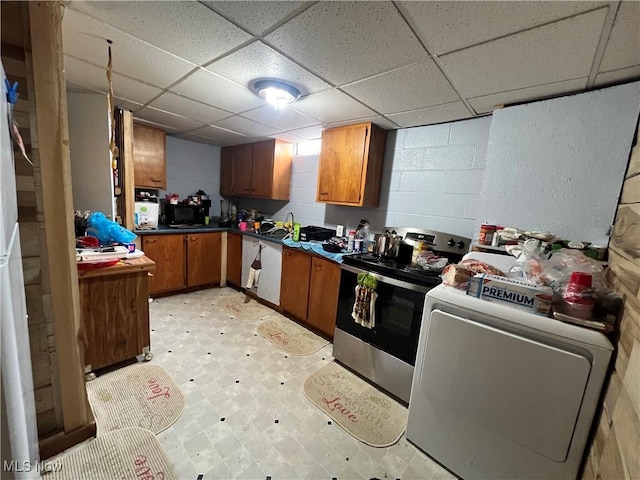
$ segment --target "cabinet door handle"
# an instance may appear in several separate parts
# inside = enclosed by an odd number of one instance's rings
[[[161,179],[157,179],[151,178],[151,181],[155,183],[159,183],[163,181]]]
[[[157,239],[146,239],[145,238],[144,243],[156,243],[157,241]]]
[[[135,314],[137,310],[136,305],[136,301],[135,299],[131,299],[130,304],[131,313],[133,313]]]
[[[329,192],[320,192],[321,197],[322,196],[325,196],[329,194]]]

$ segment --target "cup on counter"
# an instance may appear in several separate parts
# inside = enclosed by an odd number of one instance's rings
[[[244,221],[240,221],[242,222],[239,222],[238,226],[241,231],[246,231],[247,227],[247,223]]]

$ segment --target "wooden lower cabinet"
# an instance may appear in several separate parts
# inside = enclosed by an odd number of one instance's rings
[[[314,256],[312,259],[307,322],[320,331],[332,338],[334,334],[336,319],[340,278],[340,268],[338,264],[332,261],[322,259]]]
[[[186,284],[185,279],[186,264],[185,263],[185,236],[178,234],[164,234],[162,235],[144,235],[142,238],[142,249],[148,257],[152,259],[156,264],[156,271],[150,281],[150,295],[184,289]]]
[[[174,234],[142,235],[142,249],[148,257],[155,261],[157,266],[156,271],[150,282],[150,295],[154,295],[172,292],[219,283],[221,278],[221,232],[212,232],[208,233]]]
[[[299,320],[330,338],[333,338],[335,326],[340,277],[340,266],[336,263],[298,250],[284,247],[283,252],[281,290],[280,297],[280,306],[286,313]]]
[[[311,269],[311,256],[307,254],[294,249],[284,248],[283,253],[281,285],[280,302],[280,306],[288,313],[297,319],[302,321],[306,321],[308,304]]]
[[[203,233],[201,234],[186,234],[187,263],[187,287],[193,287],[217,283],[219,283],[221,278],[221,233]]]
[[[81,313],[82,336],[84,345],[85,371],[89,372],[132,359],[139,355],[150,351],[149,311],[148,301],[149,293],[149,272],[155,268],[154,262],[145,257],[129,260],[126,265],[120,264],[111,267],[79,273],[79,290]]]
[[[242,267],[242,235],[233,233],[227,233],[227,283],[231,284],[237,287],[241,287]]]

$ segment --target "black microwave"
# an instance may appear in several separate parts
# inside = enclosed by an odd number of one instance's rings
[[[208,216],[208,212],[209,208],[201,205],[172,204],[168,203],[165,206],[165,222],[169,225],[205,225],[205,217]]]

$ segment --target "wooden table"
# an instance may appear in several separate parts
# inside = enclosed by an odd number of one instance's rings
[[[149,299],[149,275],[155,268],[155,263],[145,256],[137,258],[122,260],[114,266],[78,272],[82,324],[81,331],[84,346],[85,372],[88,380],[95,378],[94,371],[121,362],[132,359],[143,353],[145,360],[151,360],[148,297]]]

